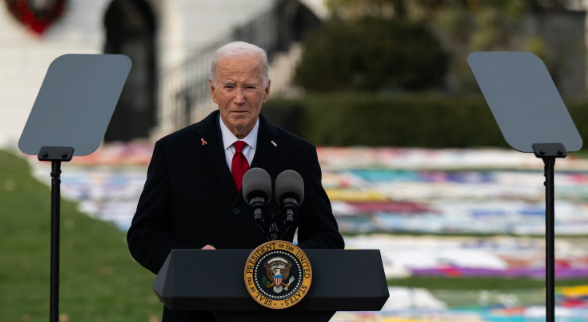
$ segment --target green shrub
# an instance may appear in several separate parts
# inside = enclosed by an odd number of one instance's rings
[[[305,49],[299,66],[296,71],[295,82],[305,89],[314,92],[349,90],[369,91],[404,90],[420,90],[442,86],[447,67],[447,56],[436,39],[423,24],[396,19],[365,18],[355,21],[341,21],[333,19],[306,37],[303,43]]]
[[[310,95],[300,99],[275,99],[268,102],[262,111],[271,121],[287,130],[297,134],[317,145],[347,146],[352,145],[443,148],[448,147],[455,147],[459,148],[487,146],[508,147],[485,100],[480,96],[466,97],[450,97],[425,95],[391,96],[360,94],[330,94],[328,95]],[[588,119],[588,107],[586,103],[568,103],[567,106],[585,142],[588,142],[588,127],[582,125],[582,120]]]

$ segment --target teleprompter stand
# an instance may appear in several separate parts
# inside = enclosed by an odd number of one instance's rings
[[[468,62],[505,139],[511,147],[521,152],[534,153],[536,157],[543,159],[546,194],[546,322],[555,322],[554,282],[555,278],[554,261],[554,169],[556,158],[566,158],[568,151],[578,151],[582,146],[582,140],[569,113],[544,64],[537,56],[526,52],[476,52],[468,56]]]
[[[61,162],[66,162],[71,161],[75,149],[71,147],[41,147],[38,157],[39,161],[50,161],[52,165],[51,178],[51,242],[50,247],[51,251],[50,266],[50,322],[57,321],[59,292],[59,266],[60,222],[60,186]]]
[[[544,170],[546,193],[546,282],[546,301],[548,321],[554,321],[554,316],[555,300],[554,296],[555,280],[555,270],[554,265],[555,261],[554,240],[555,239],[554,228],[555,223],[554,216],[554,168],[556,158],[564,158],[568,155],[562,143],[549,144],[544,143],[542,144],[533,144],[532,147],[537,158],[542,158],[544,165]]]
[[[50,161],[52,165],[51,176],[51,245],[50,274],[50,322],[59,322],[59,271],[60,217],[60,185],[61,163],[70,161],[74,155],[79,156],[87,155],[95,151],[100,145],[131,67],[131,59],[122,55],[64,55],[54,60],[49,68],[19,141],[19,148],[24,154],[37,155],[39,161]]]

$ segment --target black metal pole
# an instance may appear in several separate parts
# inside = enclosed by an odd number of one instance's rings
[[[544,157],[543,159],[545,166],[544,170],[546,179],[545,183],[546,191],[546,257],[545,261],[546,267],[546,322],[555,322],[555,317],[554,313],[555,307],[555,299],[554,295],[555,291],[554,280],[555,280],[554,261],[555,256],[554,255],[554,173],[555,157]]]
[[[61,161],[52,161],[52,170],[51,175],[52,179],[51,188],[51,251],[50,276],[50,322],[59,322],[59,268],[60,224],[60,187]]]

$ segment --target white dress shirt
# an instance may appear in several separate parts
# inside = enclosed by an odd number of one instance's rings
[[[243,139],[239,139],[229,130],[221,119],[219,119],[220,127],[221,128],[223,144],[225,152],[226,160],[229,170],[232,171],[232,160],[236,149],[233,144],[237,141],[245,141],[246,144],[242,152],[246,158],[250,167],[256,150],[256,145],[258,133],[259,125],[259,118],[258,118],[254,127],[248,135]]]

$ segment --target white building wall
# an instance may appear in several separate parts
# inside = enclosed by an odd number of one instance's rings
[[[175,0],[178,11],[182,13],[182,18],[183,33],[186,35],[185,40],[185,48],[189,53],[207,44],[215,42],[219,37],[228,33],[236,26],[247,22],[271,7],[275,0],[221,0]]]
[[[168,66],[174,66],[185,59],[186,51],[184,43],[185,35],[183,26],[184,22],[183,16],[176,0],[168,1],[151,0],[153,9],[157,14],[157,32],[158,68],[163,69]]]

